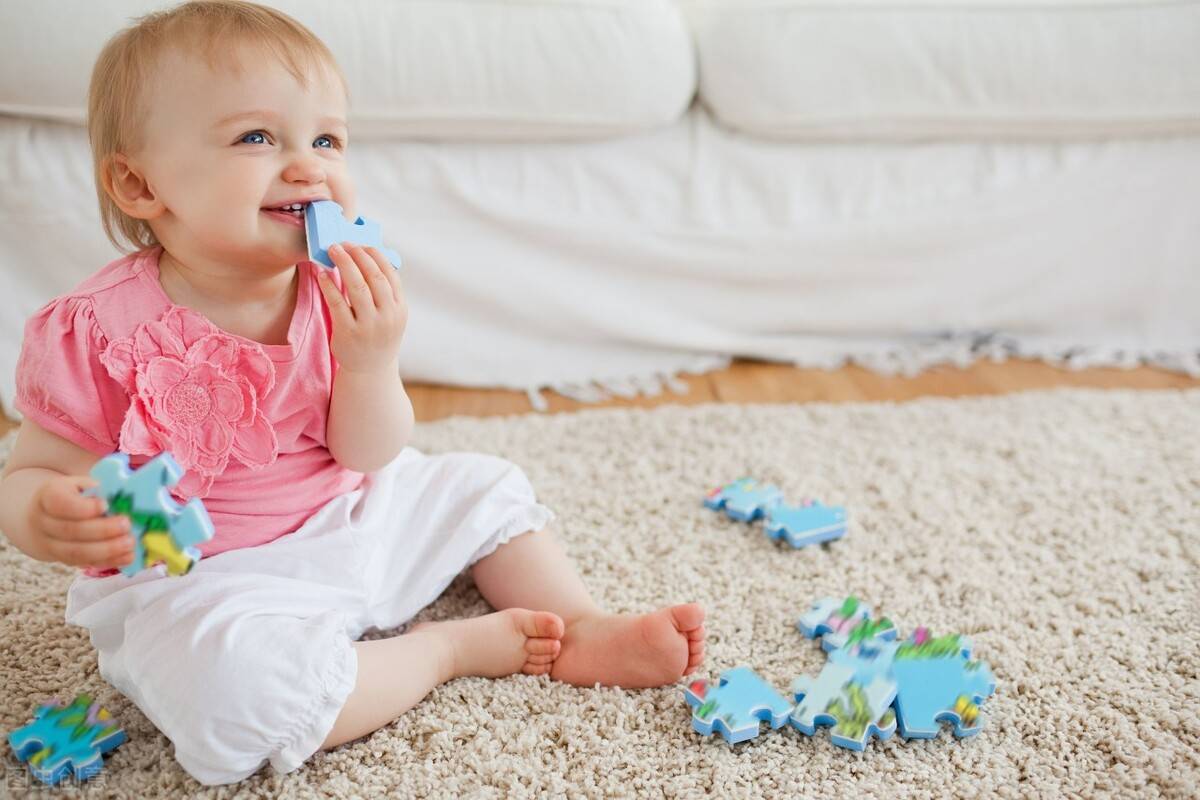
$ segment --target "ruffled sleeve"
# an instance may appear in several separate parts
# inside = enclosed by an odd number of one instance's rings
[[[109,375],[99,358],[109,343],[95,319],[91,297],[67,296],[53,301],[38,311],[26,324],[20,357],[17,364],[15,406],[26,417],[42,427],[100,456],[116,450],[122,421],[130,404],[130,397],[121,385]]]

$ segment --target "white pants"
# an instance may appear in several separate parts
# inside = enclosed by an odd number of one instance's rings
[[[496,457],[465,453],[428,456],[407,448],[391,464],[366,478],[362,488],[330,501],[298,530],[263,546],[230,551],[201,560],[186,577],[167,577],[161,565],[132,577],[77,578],[69,590],[66,621],[87,628],[98,655],[100,674],[127,697],[174,743],[176,760],[199,782],[212,785],[238,781],[254,773],[267,760],[281,773],[296,769],[320,747],[354,686],[358,662],[351,643],[370,627],[389,628],[402,624],[436,599],[459,573],[516,535],[543,528],[554,515],[538,502],[522,470]]]

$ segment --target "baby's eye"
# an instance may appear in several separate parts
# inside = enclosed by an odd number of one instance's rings
[[[265,144],[266,142],[264,132],[260,131],[255,131],[244,134],[239,141],[242,142],[254,144]],[[246,140],[250,137],[259,137],[260,141],[253,141],[249,142]]]
[[[327,149],[338,149],[341,143],[340,140],[333,136],[327,135],[320,135],[314,142],[315,147]],[[320,144],[323,142],[328,142],[328,144]]]

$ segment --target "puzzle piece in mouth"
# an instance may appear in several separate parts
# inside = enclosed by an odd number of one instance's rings
[[[310,260],[330,268],[335,268],[327,250],[331,245],[349,242],[380,250],[395,269],[400,269],[402,262],[400,256],[393,250],[383,246],[380,225],[375,221],[359,216],[353,223],[347,220],[340,205],[332,200],[312,201],[305,208],[305,221],[306,241]]]

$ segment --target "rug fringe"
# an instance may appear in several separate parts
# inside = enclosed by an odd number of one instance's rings
[[[1011,358],[1040,360],[1052,365],[1075,370],[1103,367],[1130,369],[1140,366],[1152,366],[1200,378],[1200,350],[1165,350],[1147,351],[1118,346],[1094,345],[1053,345],[1029,343],[1015,337],[991,331],[968,331],[943,334],[933,338],[880,349],[849,353],[835,365],[822,360],[798,359],[793,362],[798,366],[831,368],[849,362],[886,375],[914,376],[932,367],[947,365],[965,368],[982,359],[1001,364]]]
[[[921,340],[854,349],[834,355],[815,353],[786,361],[801,368],[837,369],[851,362],[879,374],[912,377],[934,367],[949,365],[964,369],[982,359],[1001,364],[1010,359],[1030,359],[1073,370],[1106,367],[1130,369],[1140,366],[1153,366],[1200,379],[1200,350],[1165,350],[1147,351],[1117,346],[1048,345],[1025,342],[1016,337],[992,331],[949,332]],[[549,390],[582,403],[595,404],[617,397],[658,396],[666,389],[675,394],[687,394],[688,387],[679,374],[697,374],[728,367],[733,359],[714,357],[702,366],[665,372],[581,382],[557,382],[525,388],[533,411],[545,412],[549,406],[543,392]]]
[[[728,367],[732,359],[716,357],[700,368],[693,369],[687,368],[674,372],[659,372],[615,378],[607,378],[586,382],[561,382],[525,388],[532,408],[536,411],[545,412],[549,406],[543,392],[549,390],[581,403],[594,404],[615,398],[656,397],[667,391],[677,395],[685,395],[689,390],[688,384],[681,378],[680,374],[696,374]]]

